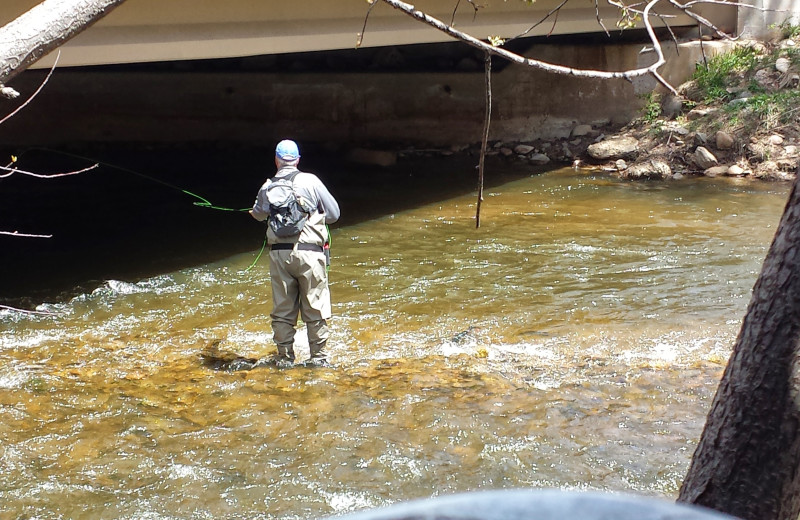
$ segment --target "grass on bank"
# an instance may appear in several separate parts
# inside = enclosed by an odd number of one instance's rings
[[[731,51],[711,57],[706,64],[698,64],[692,77],[701,93],[703,101],[707,103],[722,102],[733,99],[734,93],[730,90],[739,75],[749,75],[759,60],[756,51],[753,47],[737,47]]]
[[[728,52],[711,57],[697,65],[692,77],[678,88],[682,106],[676,115],[676,98],[652,92],[642,96],[640,116],[631,124],[637,137],[644,138],[651,156],[664,158],[677,165],[692,164],[695,145],[722,130],[734,139],[734,147],[713,151],[721,163],[738,165],[755,178],[785,180],[784,174],[795,172],[799,159],[796,149],[800,147],[800,26],[782,25],[782,42],[743,42]]]
[[[724,127],[744,127],[745,131],[769,130],[796,122],[800,112],[800,89],[792,83],[791,75],[800,73],[800,47],[787,47],[759,45],[741,45],[728,52],[713,56],[704,63],[698,63],[688,85],[687,93],[689,109],[699,105],[721,108],[720,114],[707,120],[705,124],[716,129]],[[644,123],[656,125],[661,114],[660,99],[656,94],[646,96],[641,118]],[[780,29],[784,38],[800,39],[800,26],[783,24]],[[789,61],[789,71],[782,75],[776,71],[776,63],[782,57]],[[765,82],[755,80],[758,71],[769,79]],[[788,80],[788,85],[780,83]]]

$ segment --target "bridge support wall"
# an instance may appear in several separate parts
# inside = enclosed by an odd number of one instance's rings
[[[55,145],[86,142],[133,143],[224,142],[251,144],[269,142],[284,136],[337,145],[358,144],[407,145],[419,147],[469,144],[481,140],[484,109],[484,72],[479,69],[472,72],[334,73],[191,72],[126,71],[95,69],[60,69],[34,103],[0,128],[0,142],[9,145]],[[579,79],[545,73],[514,64],[493,75],[494,97],[492,139],[521,140],[567,136],[574,125],[603,119],[622,123],[634,117],[640,102],[630,82]],[[641,45],[542,45],[535,48],[536,56],[556,62],[608,69],[634,68]],[[16,85],[22,91],[32,91],[45,73],[41,71],[25,71]]]

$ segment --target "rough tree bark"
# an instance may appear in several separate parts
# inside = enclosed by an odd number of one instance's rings
[[[0,85],[5,83],[37,60],[96,22],[126,0],[46,0],[20,16],[0,29]]]
[[[797,520],[800,509],[800,380],[800,232],[800,169],[781,221],[754,288],[749,306],[731,356],[716,394],[703,432],[679,495],[679,501],[705,506],[748,520]]]

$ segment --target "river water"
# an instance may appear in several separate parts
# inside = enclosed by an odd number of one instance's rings
[[[257,250],[135,281],[109,280],[70,299],[39,305],[40,315],[0,312],[0,511],[2,518],[93,519],[315,518],[459,491],[506,488],[590,489],[675,497],[786,199],[787,185],[690,178],[679,182],[629,183],[598,173],[568,169],[520,176],[487,189],[480,229],[475,229],[475,194],[459,195],[334,227],[331,278],[334,312],[330,349],[335,369],[231,370],[225,360],[264,357],[272,353],[268,267],[264,258],[248,271]],[[299,358],[307,356],[307,346],[299,340]]]

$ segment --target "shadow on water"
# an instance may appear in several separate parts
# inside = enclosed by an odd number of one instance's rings
[[[4,268],[0,280],[0,302],[29,307],[47,299],[63,300],[94,289],[108,279],[133,281],[164,272],[211,262],[249,251],[257,252],[263,242],[264,227],[246,213],[263,181],[274,172],[271,149],[212,149],[208,148],[152,149],[144,147],[77,151],[74,157],[60,150],[32,150],[19,154],[18,168],[44,174],[80,169],[99,161],[100,167],[84,174],[47,180],[18,175],[0,180],[0,230],[53,236],[49,238],[0,237],[0,257]],[[337,226],[348,225],[475,190],[477,157],[463,156],[403,159],[391,168],[351,165],[335,154],[327,154],[308,148],[304,153],[301,169],[317,173],[340,202],[343,216]],[[529,172],[514,172],[500,161],[491,166],[487,184],[504,182]],[[235,211],[218,211],[195,204],[202,200],[193,194]]]

